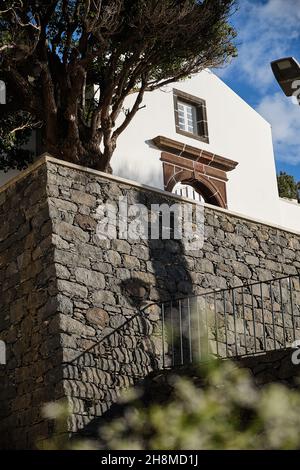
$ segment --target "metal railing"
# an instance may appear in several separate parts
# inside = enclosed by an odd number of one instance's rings
[[[207,292],[200,295],[160,303],[162,330],[163,367],[168,367],[196,362],[211,354],[221,357],[235,357],[275,350],[289,348],[300,336],[300,280],[299,275],[291,275],[267,281],[261,281],[250,284]]]
[[[206,359],[208,354],[226,358],[256,354],[290,347],[295,340],[300,338],[300,280],[297,274],[267,281],[225,289],[206,292],[200,295],[157,303],[149,304],[139,311],[128,317],[126,321],[113,331],[103,332],[103,338],[89,348],[75,355],[74,359],[65,362],[63,369],[64,389],[67,395],[72,399],[73,407],[72,429],[89,433],[97,422],[97,417],[102,415],[116,400],[122,390],[145,378],[151,371],[196,363]]]
[[[126,320],[117,328],[107,334],[98,342],[78,355],[65,365],[73,363],[94,363],[97,357],[105,358],[115,356],[113,350],[119,347],[136,350],[135,341],[146,351],[145,343],[153,356],[152,364],[162,368],[196,362],[211,354],[221,357],[235,357],[288,348],[300,337],[300,273],[266,281],[260,281],[250,284],[205,292],[201,294],[160,302],[149,303]],[[128,345],[123,341],[128,335],[132,344]],[[156,320],[150,319],[154,309],[156,314]]]

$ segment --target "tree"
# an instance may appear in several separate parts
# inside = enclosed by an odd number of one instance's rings
[[[105,171],[109,170],[111,158],[119,136],[126,128],[141,106],[144,93],[181,79],[209,67],[220,66],[237,53],[233,41],[236,31],[227,23],[237,0],[27,0],[0,0],[0,78],[7,84],[7,103],[1,106],[1,124],[0,167],[7,168],[26,165],[30,154],[25,151],[19,152],[20,145],[28,135],[28,130],[40,127],[42,136],[42,149],[59,158]],[[125,98],[134,93],[134,103],[126,110]]]
[[[278,185],[279,196],[283,198],[294,199],[298,199],[298,186],[293,176],[281,171],[279,175],[277,175],[277,179]]]

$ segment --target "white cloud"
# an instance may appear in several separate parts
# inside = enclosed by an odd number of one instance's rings
[[[238,73],[241,79],[256,88],[257,92],[263,94],[269,86],[275,81],[270,66],[270,62],[276,59],[290,54],[290,52],[296,40],[300,38],[300,31],[299,27],[300,15],[300,0],[269,0],[265,2],[249,0],[241,0],[240,5],[240,10],[237,17],[238,43],[239,56],[231,65],[218,73],[222,77],[226,77],[227,74]]]
[[[266,119],[271,123],[273,135],[274,144],[278,160],[295,165],[300,163],[300,107],[292,102],[292,99],[287,99],[283,93],[279,92],[273,95],[267,95],[261,102],[257,108],[257,111]]]
[[[278,58],[295,54],[300,58],[300,53],[297,49],[300,42],[300,0],[240,0],[240,8],[233,20],[238,31],[238,58],[228,67],[218,73],[222,78],[233,77],[255,92],[257,105],[256,110],[271,123],[272,127],[276,159],[289,164],[300,164],[300,107],[294,104],[291,99],[286,98],[278,86],[278,91],[274,93],[276,82],[269,63]]]

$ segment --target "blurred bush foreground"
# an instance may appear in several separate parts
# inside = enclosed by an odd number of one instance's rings
[[[260,388],[256,387],[248,371],[229,361],[221,361],[213,360],[203,364],[198,368],[185,368],[174,372],[166,371],[150,375],[142,384],[125,392],[105,416],[99,419],[98,438],[87,440],[82,438],[68,439],[67,424],[71,412],[66,402],[46,404],[44,414],[55,422],[55,431],[52,439],[38,443],[38,447],[44,449],[56,449],[165,450],[238,449],[300,449],[300,392],[279,384],[270,384]]]

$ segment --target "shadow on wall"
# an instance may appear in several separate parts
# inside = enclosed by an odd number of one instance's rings
[[[188,361],[189,355],[189,341],[185,331],[188,327],[187,320],[183,315],[181,328],[184,333],[180,336],[173,331],[178,331],[179,327],[174,320],[179,317],[174,307],[169,310],[169,314],[174,314],[174,318],[164,317],[162,303],[180,298],[192,296],[194,293],[193,286],[184,245],[182,240],[174,238],[174,225],[176,221],[176,214],[171,211],[165,219],[161,211],[164,205],[170,209],[174,206],[174,200],[160,195],[158,200],[156,193],[137,191],[133,203],[140,204],[147,207],[148,211],[148,237],[146,244],[149,254],[149,261],[146,266],[146,270],[149,276],[149,283],[141,282],[134,274],[122,281],[121,286],[124,295],[134,307],[142,311],[145,318],[151,321],[155,322],[152,337],[156,343],[155,356],[159,358],[160,366],[165,366],[165,359],[168,347],[167,339],[170,335],[172,328],[172,356],[171,361],[175,364]],[[160,207],[156,213],[152,210],[152,206],[159,204]],[[156,232],[155,237],[152,232]]]
[[[65,386],[67,390],[67,395],[72,398],[73,410],[71,430],[76,433],[80,429],[80,434],[93,435],[97,429],[99,416],[103,415],[116,401],[121,390],[139,382],[155,370],[161,369],[165,358],[165,345],[163,328],[160,303],[175,298],[193,295],[193,287],[181,240],[149,240],[130,242],[136,253],[140,250],[148,252],[147,258],[142,265],[144,269],[138,272],[130,269],[130,276],[119,281],[120,294],[120,300],[126,320],[113,329],[109,329],[101,341],[64,366]],[[135,203],[144,203],[150,210],[150,205],[157,202],[153,194],[147,194],[137,191]],[[183,353],[187,358],[189,344],[184,341],[182,346]],[[174,343],[173,350],[178,351],[181,345]],[[175,202],[166,198],[165,203],[170,204]]]

